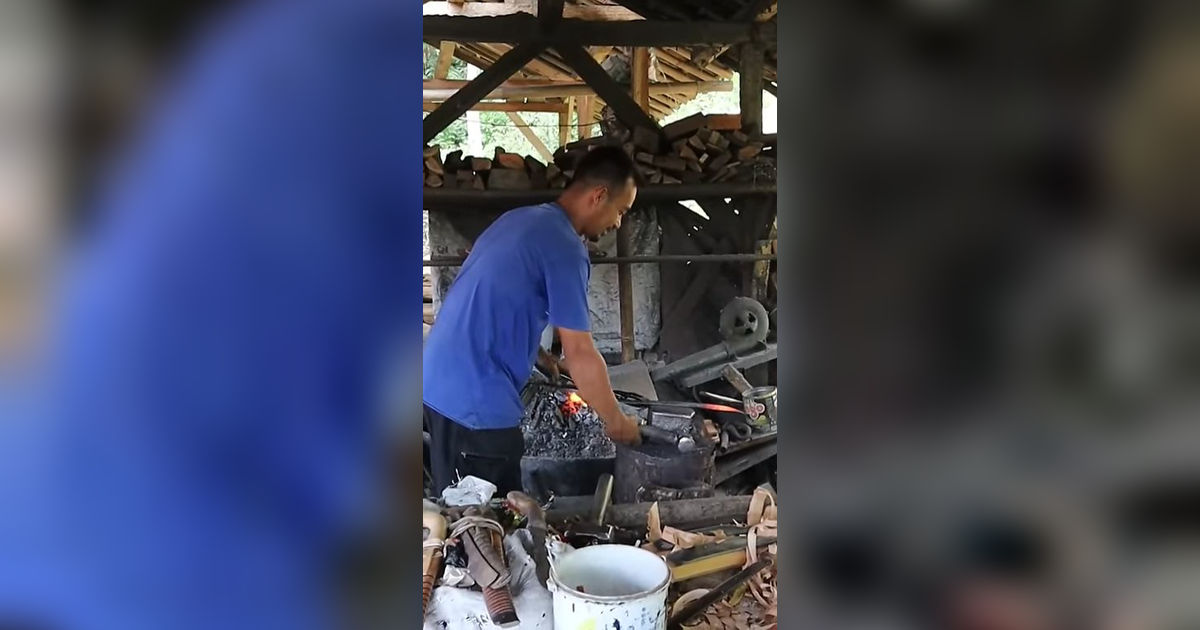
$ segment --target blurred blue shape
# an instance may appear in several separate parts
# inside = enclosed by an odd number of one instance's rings
[[[27,391],[29,406],[6,408],[0,444],[0,619],[22,615],[66,630],[311,629],[335,627],[330,598],[330,563],[341,544],[378,508],[382,370],[401,352],[419,352],[415,265],[420,253],[420,176],[417,168],[420,22],[416,4],[389,0],[286,0],[248,5],[212,24],[196,53],[183,64],[143,132],[115,167],[99,205],[99,224],[77,247],[59,288],[51,358],[42,390]],[[398,280],[411,273],[413,291]]]

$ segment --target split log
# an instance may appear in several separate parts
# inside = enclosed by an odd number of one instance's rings
[[[503,169],[518,170],[524,170],[526,167],[526,162],[524,158],[517,154],[502,152],[498,148],[494,163]]]
[[[633,130],[632,139],[634,145],[652,154],[656,154],[659,152],[661,136],[656,131],[643,127],[638,127]]]
[[[430,173],[425,179],[425,185],[432,188],[439,188],[443,186],[443,178],[439,175]]]
[[[471,169],[477,173],[485,171],[490,171],[492,168],[492,160],[485,158],[479,158],[473,157],[471,160]]]
[[[487,188],[491,190],[528,190],[532,189],[530,178],[523,168],[519,169],[494,169],[490,172],[487,183]]]
[[[665,171],[670,171],[676,173],[681,173],[687,169],[687,162],[681,158],[668,156],[659,156],[653,159],[654,165],[659,167]]]
[[[667,139],[672,141],[692,135],[700,128],[705,125],[706,117],[705,115],[698,113],[682,119],[668,125],[663,128],[663,132]]]
[[[744,146],[737,151],[736,156],[739,161],[746,161],[758,155],[763,150],[763,145],[757,143],[753,143]]]

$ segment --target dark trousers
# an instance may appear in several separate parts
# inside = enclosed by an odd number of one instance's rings
[[[511,490],[522,490],[520,471],[520,462],[524,452],[523,436],[519,428],[484,430],[474,430],[460,425],[427,406],[423,406],[423,419],[426,431],[430,433],[430,464],[435,496],[440,496],[443,489],[465,476],[472,475],[490,482],[497,486],[497,496],[501,497]]]

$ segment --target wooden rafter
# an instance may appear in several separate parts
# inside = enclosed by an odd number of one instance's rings
[[[512,121],[541,157],[548,163],[553,160],[553,154],[519,114],[515,112],[508,112],[506,116]]]
[[[521,112],[532,112],[555,113],[561,112],[565,104],[553,102],[479,102],[472,106],[469,110],[478,111]],[[423,104],[423,111],[430,112],[435,111],[442,103],[426,101]]]
[[[496,17],[480,18],[430,15],[423,18],[424,37],[443,41],[519,43],[536,42],[551,46],[574,45],[651,46],[693,46],[707,44],[735,44],[754,40],[773,45],[776,30],[768,27],[775,23],[751,24],[722,21],[670,21],[648,20],[621,22],[601,22],[568,18],[563,18],[553,32],[545,33],[541,31],[537,17],[528,13]]]
[[[564,0],[537,0],[537,14],[540,24],[540,31],[545,34],[553,32],[564,16]]]
[[[498,17],[514,15],[542,15],[543,11],[536,1],[512,2],[481,2],[459,3],[440,1],[430,1],[423,6],[423,16],[480,17]],[[645,19],[640,15],[621,6],[581,5],[565,5],[561,11],[561,17],[593,21],[631,21]]]
[[[454,58],[454,52],[457,45],[455,42],[447,41],[443,41],[439,46],[438,58],[434,74],[434,79],[446,79]]]
[[[541,51],[542,47],[537,44],[522,44],[512,49],[465,86],[448,99],[438,108],[425,117],[423,124],[423,142],[428,143],[440,132],[485,97]]]
[[[560,146],[567,144],[570,140],[570,127],[571,115],[574,108],[574,98],[567,98],[565,109],[560,113],[559,122],[559,138]]]
[[[485,98],[497,99],[510,98],[560,98],[595,95],[597,91],[587,83],[531,80],[511,80],[497,87],[487,94]],[[733,83],[729,81],[695,81],[689,82],[652,83],[647,86],[649,95],[670,94],[689,95],[694,96],[701,93],[732,91]],[[463,81],[424,81],[423,90],[423,100],[430,101],[445,100],[469,83]]]
[[[606,71],[579,45],[559,45],[556,49],[565,62],[569,64],[582,79],[589,84],[614,112],[617,118],[632,129],[642,127],[661,132],[661,128],[651,116],[641,109],[623,87],[610,77]]]

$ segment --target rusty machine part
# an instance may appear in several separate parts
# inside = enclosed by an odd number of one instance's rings
[[[723,339],[727,341],[737,341],[747,339],[753,339],[758,342],[765,341],[770,330],[769,314],[760,302],[748,297],[739,297],[732,300],[721,312],[719,322],[720,331]]]

